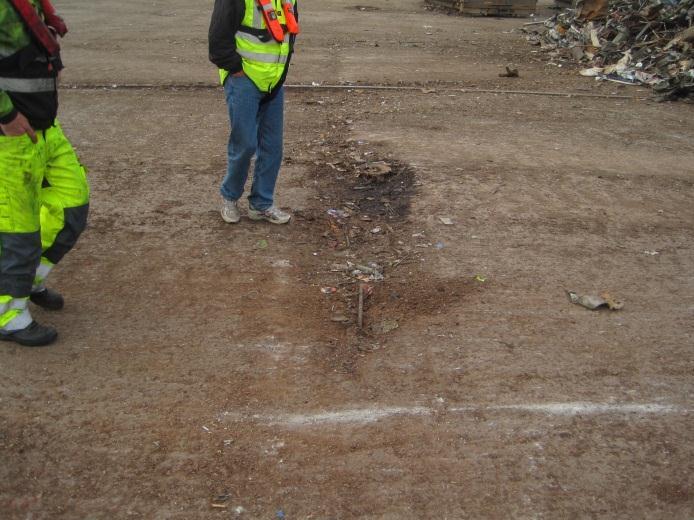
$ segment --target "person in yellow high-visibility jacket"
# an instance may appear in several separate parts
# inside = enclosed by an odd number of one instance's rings
[[[228,166],[221,188],[222,202],[221,216],[226,222],[237,223],[241,217],[237,202],[243,194],[251,159],[256,156],[255,169],[249,197],[248,217],[254,220],[264,220],[277,224],[289,223],[291,215],[277,207],[274,202],[274,192],[282,159],[284,98],[283,85],[288,69],[298,28],[296,8],[296,0],[215,0],[209,31],[209,58],[220,70],[220,76],[225,92],[231,127],[227,150]],[[269,31],[266,18],[277,25]]]
[[[50,310],[63,308],[63,296],[45,286],[46,276],[74,245],[87,223],[89,189],[85,171],[57,121],[57,81],[62,65],[59,54],[50,54],[33,38],[28,25],[8,0],[0,0],[0,340],[11,341],[28,346],[41,346],[53,343],[58,332],[52,327],[39,324],[33,320],[28,306],[29,302]],[[45,0],[26,0],[43,18],[43,5],[49,5]]]

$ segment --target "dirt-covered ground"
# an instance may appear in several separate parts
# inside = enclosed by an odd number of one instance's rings
[[[246,220],[231,226],[220,221],[218,187],[225,169],[226,109],[205,49],[211,1],[166,0],[105,2],[61,0],[56,3],[72,27],[65,43],[61,122],[90,170],[92,200],[91,227],[51,280],[68,302],[57,315],[35,310],[35,317],[60,328],[58,344],[42,350],[0,344],[0,517],[10,519],[205,519],[209,518],[298,519],[618,518],[687,519],[694,517],[694,110],[690,104],[653,104],[646,90],[579,78],[573,66],[552,64],[516,31],[527,19],[462,18],[427,9],[419,0],[301,0],[302,33],[288,82],[293,85],[351,84],[414,87],[400,90],[293,88],[287,89],[285,162],[278,187],[278,204],[292,209],[296,218],[285,228]],[[567,289],[590,295],[607,291],[625,302],[622,311],[591,311],[569,303]],[[520,69],[520,78],[499,78],[508,63]],[[491,90],[576,94],[561,96],[497,93]],[[359,324],[359,291],[363,296],[362,328]]]

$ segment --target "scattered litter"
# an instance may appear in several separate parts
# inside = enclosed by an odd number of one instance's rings
[[[474,279],[478,282],[483,283],[484,283],[487,281],[487,277],[483,275],[476,275]]]
[[[332,323],[333,322],[340,323],[348,323],[352,320],[348,317],[343,314],[334,314],[331,318]]]
[[[238,507],[234,508],[234,513],[237,515],[242,515],[246,511],[244,507],[240,506],[236,506]]]
[[[519,74],[518,69],[514,68],[509,68],[511,67],[505,66],[506,72],[502,73],[499,73],[499,77],[515,78],[519,78]]]
[[[366,215],[362,215],[360,218],[360,220],[367,222],[371,222],[372,220],[372,218],[370,216]]]
[[[579,71],[579,74],[583,76],[590,77],[597,77],[601,76],[605,68],[601,67],[590,67],[592,68],[583,69]]]
[[[352,215],[348,212],[343,210],[337,209],[330,209],[328,210],[327,211],[328,215],[334,218],[338,219],[342,219],[350,217]]]
[[[364,273],[371,274],[380,274],[382,268],[373,262],[368,265],[362,265],[356,264],[356,269]]]
[[[438,242],[434,245],[435,249],[440,250],[445,248],[445,244],[442,242]]]
[[[333,287],[324,287],[320,289],[323,294],[333,294],[337,292],[337,288]]]
[[[578,295],[577,293],[570,291],[566,291],[571,303],[579,305],[591,310],[594,310],[602,308],[608,308],[611,310],[619,310],[623,308],[624,304],[623,302],[614,298],[607,292],[602,292],[599,296],[591,295]]]
[[[382,230],[382,228],[380,227],[376,227],[370,230],[372,234],[377,234],[381,232]]]
[[[223,441],[224,446],[226,446],[227,447],[232,445],[233,444],[233,440],[231,439],[227,439]]]
[[[209,433],[211,433],[211,431],[208,427],[203,425],[202,428],[205,431]]]
[[[266,249],[268,246],[269,245],[267,240],[263,239],[262,239],[258,241],[256,245],[259,249]]]
[[[390,165],[384,161],[378,161],[370,163],[366,166],[366,170],[362,173],[366,175],[366,176],[378,179],[392,173],[393,171],[391,165]]]
[[[222,494],[224,495],[219,495],[212,501],[211,506],[213,508],[221,509],[225,509],[229,506],[228,505],[227,503],[231,495],[227,494]]]
[[[292,267],[291,263],[289,260],[283,259],[276,259],[271,262],[272,267],[279,268],[288,268]]]
[[[660,254],[660,252],[655,250],[645,250],[644,249],[643,254],[651,256],[655,256]]]
[[[395,320],[384,320],[379,323],[373,325],[371,330],[375,333],[380,334],[385,334],[390,332],[399,328],[399,323]]]
[[[454,225],[454,223],[452,219],[448,217],[439,217],[440,222],[445,225],[450,226]]]
[[[577,3],[575,9],[567,9],[546,20],[543,25],[522,28],[531,44],[538,45],[554,60],[577,61],[587,66],[580,71],[581,75],[620,83],[650,85],[660,101],[682,98],[694,103],[694,0],[582,0]]]
[[[355,269],[351,273],[352,276],[359,280],[363,282],[375,282],[384,280],[384,277],[382,273],[382,268],[377,264],[373,262],[370,262],[369,265],[354,265]]]
[[[284,520],[286,517],[285,513],[281,510],[278,510],[276,513],[276,518],[280,520]]]

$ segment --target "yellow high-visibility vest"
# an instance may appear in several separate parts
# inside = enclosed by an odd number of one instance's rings
[[[269,92],[278,84],[282,77],[288,61],[290,52],[290,34],[285,32],[284,41],[280,43],[271,36],[256,0],[245,0],[246,5],[244,17],[240,28],[235,35],[237,51],[241,57],[244,74],[263,92]],[[285,25],[285,17],[280,0],[273,0],[277,16],[280,23]],[[220,79],[223,84],[230,73],[226,70],[220,68]],[[293,5],[296,5],[296,0],[292,0]]]

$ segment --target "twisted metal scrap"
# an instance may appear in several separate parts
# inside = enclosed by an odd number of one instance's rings
[[[682,98],[694,102],[694,0],[581,0],[574,9],[568,9],[545,21],[541,29],[523,29],[528,35],[528,40],[557,56],[570,57],[590,67],[584,74],[625,83],[652,85],[660,100]]]

